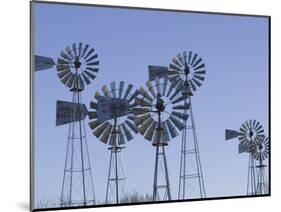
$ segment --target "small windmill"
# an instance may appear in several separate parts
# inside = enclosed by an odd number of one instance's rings
[[[203,80],[204,82],[206,72],[205,65],[202,58],[198,56],[198,54],[189,51],[188,56],[185,50],[181,55],[180,53],[175,57],[173,59],[169,66],[170,70],[168,72],[169,80],[182,88],[181,92],[189,97],[184,101],[188,100],[190,107],[184,110],[184,114],[189,114],[191,119],[183,121],[184,127],[182,134],[181,150],[180,171],[179,182],[178,199],[206,198],[206,195],[203,174],[200,157],[199,148],[195,123],[192,105],[192,97],[194,93],[198,88],[202,86]]]
[[[67,46],[61,53],[56,62],[52,58],[48,57],[35,55],[35,72],[50,69],[56,66],[58,76],[60,80],[72,93],[72,102],[59,100],[57,101],[56,116],[56,126],[67,124],[69,124],[68,134],[68,138],[66,154],[64,170],[62,186],[60,204],[62,206],[70,206],[91,205],[95,204],[94,189],[91,169],[88,150],[84,120],[88,113],[86,106],[82,104],[81,93],[84,89],[85,85],[89,85],[95,78],[98,71],[98,64],[99,66],[98,56],[95,52],[94,48],[92,48],[87,44],[85,45],[81,42],[77,43],[73,43],[71,47]]]
[[[132,131],[137,134],[138,130],[133,121],[133,117],[131,113],[132,107],[134,106],[133,101],[138,94],[138,90],[135,90],[132,94],[133,85],[129,84],[126,86],[125,82],[121,81],[118,86],[114,80],[110,85],[110,90],[105,84],[102,88],[103,96],[96,92],[95,97],[96,100],[91,101],[90,106],[91,110],[89,113],[89,118],[90,120],[89,125],[96,137],[105,144],[109,145],[108,149],[110,150],[110,157],[106,193],[105,204],[115,203],[118,204],[121,198],[126,198],[129,203],[130,201],[129,195],[127,189],[126,177],[121,157],[121,150],[125,148],[125,143],[133,139]]]
[[[170,84],[167,77],[160,78],[157,75],[154,81],[148,80],[146,84],[147,86],[147,90],[140,86],[139,95],[135,100],[135,106],[133,110],[135,117],[134,121],[139,131],[147,141],[152,141],[152,144],[156,149],[153,190],[153,201],[172,200],[171,195],[168,170],[165,148],[168,144],[168,142],[177,136],[184,127],[182,123],[183,120],[187,120],[188,115],[181,112],[190,106],[185,100],[188,96],[182,95],[180,87],[176,87],[175,83]]]
[[[225,140],[233,139],[238,137],[239,142],[240,140],[239,147],[239,154],[246,152],[249,153],[248,173],[247,188],[247,195],[256,195],[257,193],[257,185],[261,183],[257,184],[256,173],[256,169],[257,167],[255,163],[255,158],[260,158],[263,154],[262,158],[264,158],[268,153],[268,148],[261,148],[263,144],[267,145],[263,135],[264,131],[262,126],[260,122],[255,120],[246,120],[241,126],[239,130],[240,131],[226,129],[225,132]],[[265,151],[267,153],[262,154],[261,153],[260,155],[261,151]],[[262,173],[263,171],[265,169],[262,169]]]

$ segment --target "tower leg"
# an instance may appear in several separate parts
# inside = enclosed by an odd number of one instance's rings
[[[61,207],[74,206],[80,206],[91,205],[95,204],[94,191],[93,181],[92,176],[89,157],[84,121],[78,121],[74,122],[76,115],[82,114],[82,107],[78,107],[78,112],[76,107],[73,108],[72,118],[73,122],[70,123],[69,128],[67,147],[62,187],[60,203]],[[73,97],[71,102],[80,104],[80,92],[73,92]]]
[[[171,200],[171,196],[169,178],[167,165],[167,161],[165,151],[165,146],[166,144],[161,141],[160,141],[156,144],[155,145],[156,149],[155,162],[154,179],[153,190],[153,201],[170,200]],[[158,133],[161,135],[161,133],[159,133],[159,129],[157,129]],[[161,137],[160,135],[160,140],[162,140],[162,135]]]
[[[259,165],[255,168],[257,168],[257,189],[256,187],[257,195],[269,194],[267,193],[269,193],[268,186],[266,170],[266,165],[263,164],[262,161],[259,161]]]
[[[113,204],[126,203],[130,203],[130,200],[127,188],[127,181],[121,157],[121,150],[125,147],[121,147],[117,146],[118,147],[110,147],[110,157],[108,175],[107,185],[106,192],[105,204]]]
[[[182,132],[181,154],[180,167],[179,185],[178,194],[178,199],[206,198],[206,195],[203,174],[199,151],[199,147],[197,139],[197,135],[196,131],[194,118],[192,108],[191,98],[189,95],[190,110],[189,108],[190,113],[189,122],[184,120],[184,125],[185,127]],[[185,109],[184,113],[187,114],[187,112]],[[185,99],[185,105],[187,102]]]
[[[257,189],[256,178],[256,167],[254,159],[251,154],[252,153],[249,153],[249,157],[248,170],[248,174],[247,191],[247,195],[255,195],[257,194],[256,187]]]

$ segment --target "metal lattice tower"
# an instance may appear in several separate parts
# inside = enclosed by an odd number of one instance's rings
[[[128,191],[127,181],[121,155],[122,151],[125,147],[125,143],[133,139],[132,132],[137,133],[138,131],[133,121],[133,117],[131,111],[133,104],[132,102],[138,94],[138,89],[132,95],[131,92],[133,86],[129,83],[125,90],[125,82],[121,81],[118,88],[115,82],[110,82],[110,90],[105,84],[102,88],[103,96],[96,92],[95,97],[96,101],[92,101],[90,105],[91,110],[89,113],[90,120],[89,125],[92,130],[94,135],[102,142],[109,145],[108,150],[110,150],[110,156],[106,191],[105,204],[122,203],[130,203],[130,199]]]
[[[161,78],[157,75],[154,81],[147,80],[146,86],[147,84],[147,91],[142,87],[139,89],[140,97],[135,99],[135,104],[136,106],[133,110],[135,117],[134,121],[140,132],[147,141],[152,141],[152,144],[155,148],[155,162],[153,186],[153,201],[172,200],[171,194],[167,161],[165,150],[169,141],[179,135],[178,131],[181,131],[184,127],[182,121],[187,119],[189,115],[183,114],[181,111],[188,106],[182,103],[187,98],[181,94],[180,90],[176,88],[174,84],[170,84],[167,77]],[[154,77],[150,77],[150,79]]]
[[[226,129],[225,134],[225,139],[227,140],[232,139],[237,137],[240,142],[238,148],[239,146],[239,154],[243,153],[245,152],[249,154],[248,166],[247,189],[247,195],[257,195],[258,193],[258,184],[260,185],[261,176],[263,175],[260,171],[260,170],[256,164],[255,158],[259,158],[260,156],[259,157],[257,142],[261,140],[264,136],[263,134],[264,132],[262,125],[258,121],[254,120],[248,120],[243,123],[238,131]],[[266,154],[268,154],[268,148],[267,150]],[[263,166],[259,167],[263,169]],[[257,176],[258,176],[259,179],[257,179]],[[257,174],[257,170],[259,173]]]
[[[203,174],[200,157],[199,148],[196,129],[191,100],[194,92],[201,86],[205,78],[206,70],[202,58],[198,57],[198,54],[195,54],[190,51],[188,55],[184,50],[183,54],[179,54],[175,57],[173,59],[169,67],[171,69],[168,73],[170,81],[182,86],[181,92],[188,97],[184,102],[190,106],[184,110],[184,114],[190,114],[190,119],[183,122],[184,126],[185,126],[182,132],[180,167],[179,183],[178,194],[178,199],[206,198],[205,188]]]
[[[57,104],[57,126],[60,125],[69,123],[68,138],[62,187],[61,194],[60,204],[62,207],[73,206],[79,206],[94,205],[95,203],[94,188],[90,162],[84,120],[87,115],[87,110],[81,99],[81,93],[85,87],[85,83],[88,85],[94,80],[98,71],[97,65],[99,65],[98,56],[93,48],[89,48],[88,44],[84,45],[80,42],[79,44],[73,43],[72,48],[68,47],[63,51],[61,53],[56,65],[57,69],[57,73],[62,83],[68,87],[72,93],[72,102],[58,101]]]

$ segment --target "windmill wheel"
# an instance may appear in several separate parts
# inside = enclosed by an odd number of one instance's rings
[[[132,94],[133,86],[132,84],[125,85],[125,81],[121,81],[117,87],[116,82],[110,82],[110,90],[105,84],[102,88],[103,95],[100,95],[97,91],[95,95],[95,100],[91,101],[90,106],[91,110],[90,110],[88,115],[90,120],[89,125],[93,133],[98,139],[104,143],[112,146],[125,144],[126,141],[130,141],[133,137],[131,132],[138,133],[138,130],[133,121],[133,117],[131,113],[131,110],[133,106],[133,101],[138,94],[138,90],[135,90]]]
[[[175,83],[175,82],[171,84],[168,80],[168,78],[163,78],[159,79],[158,77],[153,81],[147,81],[147,90],[140,86],[139,93],[139,97],[135,98],[135,105],[136,105],[133,109],[133,113],[135,116],[134,120],[139,132],[143,135],[146,140],[151,141],[153,145],[160,140],[160,135],[163,139],[164,144],[165,143],[176,137],[179,133],[185,126],[183,122],[187,120],[188,116],[184,111],[189,110],[189,103],[187,103],[187,95],[183,95],[181,91],[183,85]],[[158,114],[160,117],[160,123],[163,134],[156,133],[157,125],[159,123],[159,119]]]
[[[241,143],[245,145],[251,146],[255,140],[260,138],[262,137],[264,132],[263,127],[260,123],[259,121],[253,120],[247,120],[247,121],[243,123],[241,127],[240,126],[239,134],[238,138]]]
[[[66,49],[61,52],[60,56],[57,61],[57,72],[58,76],[63,84],[72,89],[84,90],[85,84],[90,84],[92,80],[94,80],[98,71],[98,64],[99,66],[98,56],[95,52],[94,48],[90,48],[89,44],[84,45],[81,41],[79,44],[73,43],[71,47],[66,47]]]
[[[185,83],[189,93],[191,96],[193,91],[194,92],[200,87],[201,87],[203,80],[204,82],[206,72],[205,68],[205,64],[203,62],[202,58],[198,56],[199,55],[190,51],[189,50],[188,56],[186,51],[184,51],[181,55],[180,53],[175,57],[173,58],[171,62],[169,68],[173,71],[169,72],[169,77],[170,81],[181,80]]]
[[[267,137],[263,136],[258,138],[257,138],[255,142],[255,147],[251,153],[254,158],[259,161],[265,160],[269,155],[269,139]]]

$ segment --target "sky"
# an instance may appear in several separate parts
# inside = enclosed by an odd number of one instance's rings
[[[168,66],[174,56],[184,51],[192,51],[199,54],[205,62],[207,74],[204,83],[193,96],[192,103],[199,145],[207,197],[217,197],[242,195],[246,194],[248,154],[238,154],[238,140],[225,141],[223,132],[226,128],[238,130],[243,122],[249,119],[255,119],[261,122],[267,136],[268,134],[268,18],[255,17],[191,13],[187,13],[126,9],[117,9],[97,7],[35,3],[34,26],[34,54],[51,57],[56,60],[60,53],[66,46],[76,42],[88,43],[95,48],[99,56],[100,64],[97,78],[82,92],[82,100],[87,106],[94,97],[94,93],[101,90],[102,86],[111,82],[123,80],[137,88],[144,86],[148,78],[148,65],[159,65]],[[68,125],[55,127],[56,101],[61,100],[70,101],[72,96],[67,87],[61,83],[56,73],[56,68],[35,73],[34,101],[35,105],[34,111],[35,119],[34,129],[35,135],[35,203],[47,201],[57,201],[60,197],[67,141]],[[130,192],[136,191],[142,194],[152,194],[155,148],[138,133],[127,145],[123,152],[123,163],[125,167]],[[109,152],[104,144],[97,140],[86,125],[87,137],[95,189],[96,201],[103,201],[105,197]],[[166,150],[169,170],[172,197],[177,198],[178,184],[181,136],[172,140]]]

